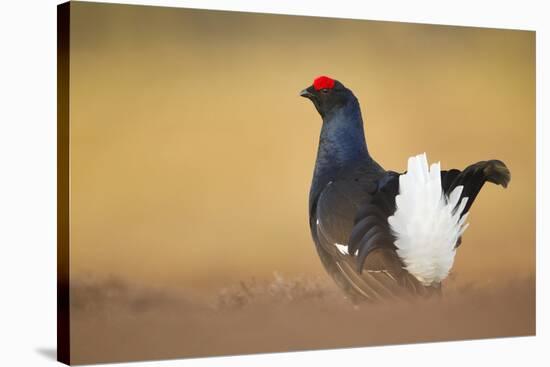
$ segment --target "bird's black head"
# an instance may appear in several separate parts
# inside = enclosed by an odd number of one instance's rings
[[[311,86],[301,91],[300,96],[310,99],[313,103],[319,113],[323,118],[331,112],[345,105],[351,99],[355,99],[355,97],[351,91],[338,81],[326,76],[321,76],[316,78]]]

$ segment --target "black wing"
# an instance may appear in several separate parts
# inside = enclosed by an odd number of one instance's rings
[[[403,269],[403,265],[395,251],[393,240],[386,218],[394,212],[394,198],[397,191],[398,174],[391,172],[377,177],[352,174],[328,184],[320,194],[311,216],[312,230],[318,252],[325,267],[338,284],[342,288],[355,299],[363,299],[374,300],[384,298],[398,297],[411,291],[415,293],[424,292],[425,288],[420,285],[418,281]]]

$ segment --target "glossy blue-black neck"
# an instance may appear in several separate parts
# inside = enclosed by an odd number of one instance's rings
[[[344,105],[339,106],[323,116],[323,125],[321,131],[318,150],[310,196],[310,200],[315,200],[316,196],[329,181],[333,180],[341,169],[351,164],[356,164],[367,163],[372,161],[367,148],[359,103],[355,97],[348,100]]]

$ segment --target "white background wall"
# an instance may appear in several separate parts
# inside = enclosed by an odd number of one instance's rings
[[[55,365],[56,330],[56,244],[56,129],[56,1],[45,0],[3,1],[0,6],[0,262],[2,292],[0,298],[0,366],[40,366]],[[408,0],[379,2],[342,0],[336,1],[274,0],[265,1],[241,0],[189,0],[185,1],[116,1],[122,3],[160,5],[338,17],[507,28],[531,29],[537,31],[537,244],[537,337],[363,348],[340,350],[181,360],[130,364],[137,366],[278,366],[282,365],[353,366],[393,365],[434,366],[494,365],[505,366],[531,365],[536,366],[548,365],[550,358],[548,277],[549,251],[543,247],[549,243],[548,218],[549,195],[542,189],[548,186],[548,149],[543,143],[549,144],[550,66],[549,61],[550,33],[546,1],[474,1]]]

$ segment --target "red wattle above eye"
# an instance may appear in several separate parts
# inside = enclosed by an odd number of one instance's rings
[[[313,85],[315,89],[315,90],[326,89],[332,89],[334,86],[335,82],[332,78],[325,76],[320,76],[314,80]]]

